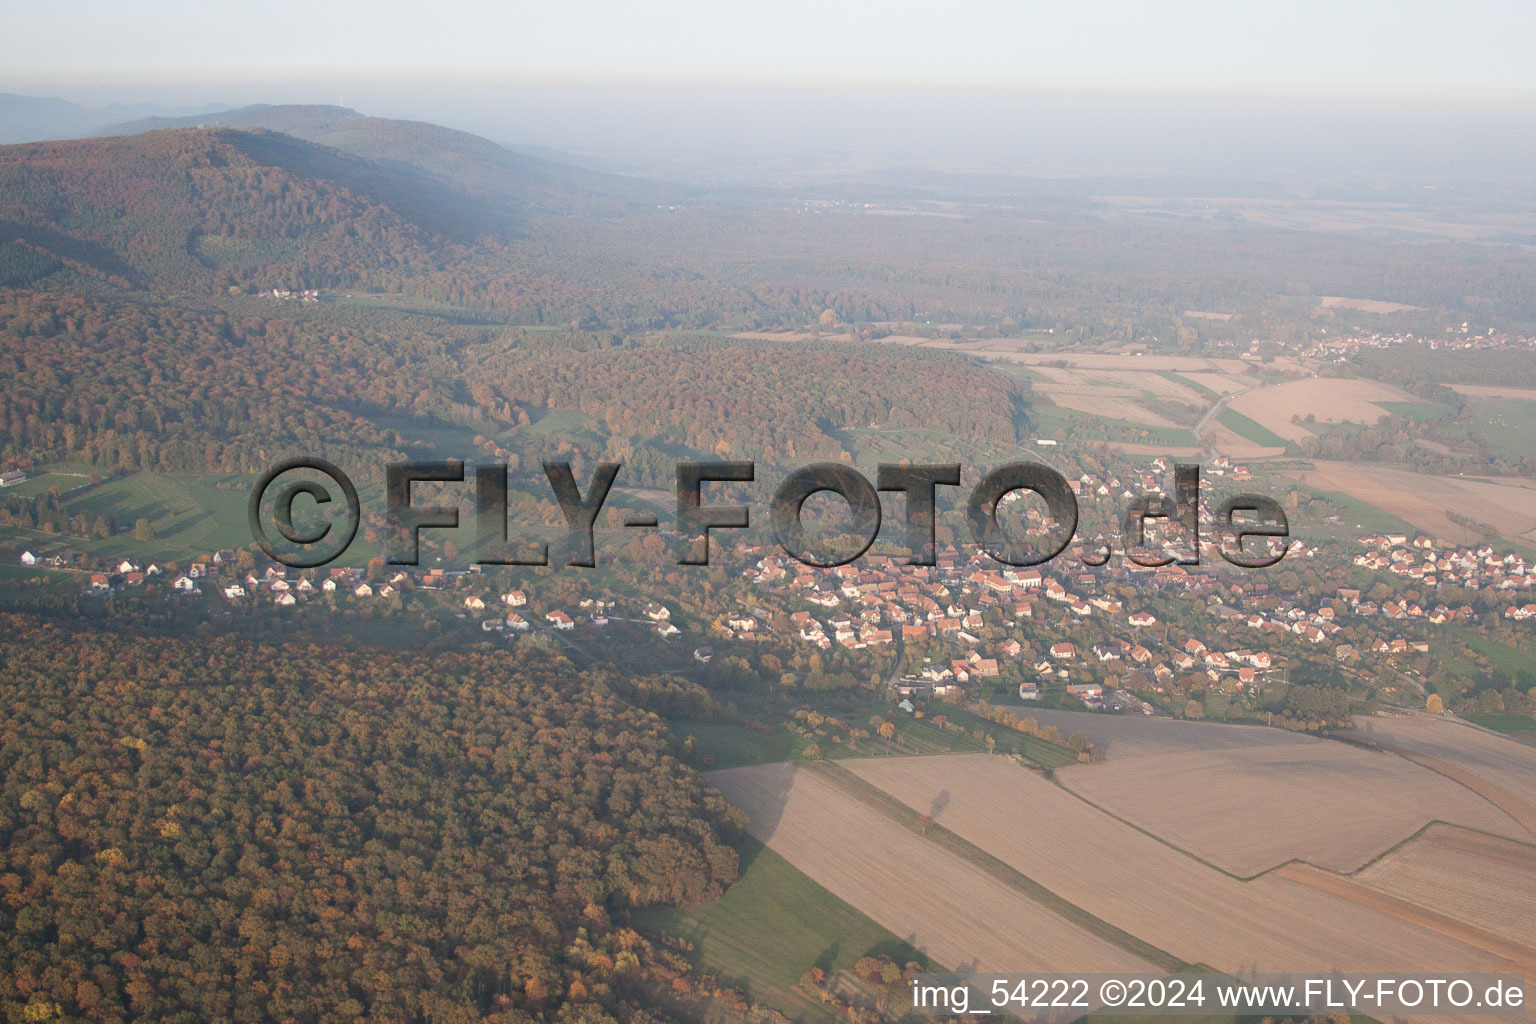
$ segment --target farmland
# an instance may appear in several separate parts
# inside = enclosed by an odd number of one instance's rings
[[[718,901],[698,908],[654,910],[642,915],[642,924],[685,939],[693,946],[699,966],[725,980],[747,988],[750,995],[800,1019],[814,1018],[819,1006],[797,987],[803,974],[815,966],[831,974],[849,967],[860,956],[881,954],[900,964],[922,957],[911,947],[812,881],[782,857],[749,837],[740,844],[742,878]]]
[[[1035,393],[1047,396],[1058,406],[1106,417],[1168,427],[1179,425],[1166,415],[1151,408],[1146,403],[1152,399],[1191,404],[1202,402],[1201,396],[1186,386],[1154,373],[1122,371],[1099,371],[1043,366],[1034,371],[1048,378],[1034,385]]]
[[[1413,396],[1394,387],[1371,380],[1361,379],[1306,378],[1238,395],[1231,400],[1230,408],[1253,420],[1272,433],[1287,440],[1300,441],[1313,435],[1306,425],[1309,416],[1318,423],[1350,423],[1373,424],[1387,414],[1378,402],[1413,402]]]
[[[1490,715],[1468,715],[1462,716],[1478,725],[1508,734],[1517,735],[1536,734],[1536,718],[1527,715],[1492,714]]]
[[[1437,819],[1523,840],[1532,840],[1512,818],[1450,781],[1405,760],[1306,735],[1261,727],[1140,719],[1083,712],[1031,712],[1044,724],[1082,732],[1105,753],[1105,763],[1067,767],[1058,774],[1062,785],[1092,803],[1233,874],[1248,878],[1296,858],[1336,871],[1352,872]]]
[[[986,971],[1071,971],[1090,965],[1102,970],[1148,970],[1150,964],[1045,910],[1023,894],[909,830],[811,772],[780,764],[711,772],[710,781],[750,819],[749,831],[806,875],[937,962],[955,969]]]
[[[1430,759],[1454,767],[1474,780],[1481,780],[1504,791],[1526,807],[1532,823],[1536,822],[1536,749],[1509,738],[1447,720],[1423,715],[1361,717],[1356,719],[1356,729],[1360,734],[1384,747],[1412,756]],[[1528,826],[1536,837],[1536,824]]]
[[[68,514],[93,520],[99,516],[117,524],[119,532],[105,538],[75,538],[12,527],[5,533],[40,552],[64,545],[111,557],[132,557],[141,561],[184,558],[249,541],[245,510],[250,478],[230,475],[135,473],[90,486],[86,477],[51,473],[35,478],[38,486],[60,486]],[[155,541],[137,542],[127,531],[141,517],[154,529]],[[7,488],[6,497],[17,493]]]
[[[1422,309],[1422,307],[1397,302],[1340,296],[1323,296],[1318,303],[1320,308],[1340,308],[1380,314]]]
[[[1499,398],[1517,400],[1536,401],[1536,390],[1518,388],[1482,385],[1453,384],[1452,388],[1457,392],[1469,397],[1482,398]]]
[[[1276,434],[1268,428],[1232,408],[1225,408],[1217,415],[1218,422],[1247,440],[1264,447],[1285,447],[1287,439]]]
[[[1536,946],[1536,848],[1494,837],[1443,826],[1433,826],[1425,835],[1361,871],[1355,878],[1368,886],[1444,914],[1459,917],[1486,929],[1504,934],[1528,945]],[[1490,898],[1488,879],[1501,879],[1497,898]]]
[[[1250,877],[1295,858],[1337,871],[1350,872],[1437,819],[1509,836],[1526,837],[1515,821],[1454,783],[1403,759],[1316,739],[1304,744],[1261,745],[1178,753],[1071,768],[1061,774],[1063,784],[1082,797],[1235,875]]]
[[[1221,970],[1359,968],[1372,964],[1495,966],[1502,957],[1390,913],[1374,910],[1286,878],[1267,876],[1246,883],[1196,861],[1150,835],[1097,810],[1050,781],[1003,758],[978,755],[848,761],[846,768],[983,850],[1010,865],[1074,905],[1189,962],[1207,964]],[[1491,939],[1487,945],[1518,946],[1511,938]]]
[[[1468,530],[1452,521],[1446,513],[1454,510],[1496,528],[1506,539],[1517,541],[1536,539],[1536,488],[1528,481],[1509,478],[1491,480],[1427,475],[1384,466],[1314,461],[1312,469],[1293,473],[1301,483],[1319,490],[1341,492],[1388,512],[1431,535],[1460,542],[1468,539]]]
[[[1536,402],[1526,397],[1473,397],[1467,402],[1470,421],[1464,429],[1485,440],[1490,450],[1507,458],[1518,459],[1529,453],[1531,437],[1536,436]],[[1536,393],[1525,392],[1526,396],[1536,397]]]

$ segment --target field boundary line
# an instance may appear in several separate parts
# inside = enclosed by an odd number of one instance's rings
[[[1536,950],[1512,940],[1363,884],[1345,876],[1301,862],[1291,862],[1274,870],[1275,875],[1397,918],[1504,958],[1519,966],[1525,974],[1536,973]]]
[[[1210,970],[1206,965],[1190,964],[1074,904],[936,822],[922,828],[919,813],[841,765],[826,761],[813,761],[801,765],[856,799],[1027,897],[1055,915],[1114,945],[1167,971]]]
[[[1281,865],[1274,866],[1251,876],[1242,876],[1220,866],[1125,818],[1087,798],[1062,782],[1055,772],[1050,772],[1048,778],[1067,793],[1084,804],[1120,823],[1150,838],[1164,846],[1206,867],[1232,879],[1242,882],[1250,882],[1274,870]]]
[[[1502,787],[1458,765],[1427,755],[1410,753],[1387,747],[1401,756],[1462,785],[1506,813],[1536,839],[1536,808]]]
[[[1509,843],[1536,851],[1536,842],[1530,842],[1466,825],[1435,818],[1409,836],[1373,857],[1352,871],[1344,872],[1331,871],[1330,873],[1352,878],[1362,873],[1423,838],[1432,829],[1438,827]],[[1298,859],[1297,863],[1307,863]]]

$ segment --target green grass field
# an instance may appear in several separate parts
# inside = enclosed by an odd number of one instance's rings
[[[1159,376],[1188,388],[1192,390],[1208,401],[1214,402],[1220,399],[1220,393],[1210,388],[1174,371],[1159,371]]]
[[[1455,411],[1452,407],[1443,403],[1424,401],[1418,402],[1378,402],[1374,403],[1391,414],[1418,423],[1434,422],[1443,419]]]
[[[891,742],[875,737],[863,741],[839,742],[831,736],[807,738],[779,725],[772,734],[761,734],[733,724],[678,720],[670,722],[671,731],[680,739],[692,736],[701,767],[712,769],[787,761],[802,757],[805,749],[814,741],[825,759],[983,752],[989,750],[983,735],[991,735],[999,752],[1015,751],[1042,768],[1057,768],[1075,761],[1075,753],[1061,746],[1003,727],[957,707],[935,707],[923,718],[896,713],[897,734]],[[855,725],[865,722],[871,714],[891,714],[890,704],[869,700],[855,709],[835,709],[827,712]],[[946,718],[948,726],[940,726],[932,718],[938,714]]]
[[[250,543],[246,507],[252,478],[229,475],[164,474],[139,473],[83,488],[65,495],[65,506],[70,515],[102,516],[117,525],[120,531],[105,539],[75,537],[13,527],[0,532],[8,539],[40,553],[65,548],[111,557],[125,557],[140,561],[186,560],[194,555]],[[149,521],[156,536],[151,542],[136,541],[131,528],[140,517]]]
[[[1193,432],[1187,428],[1158,426],[1098,416],[1066,409],[1062,407],[1036,404],[1030,408],[1030,431],[1034,437],[1052,438],[1060,434],[1063,439],[1075,441],[1114,441],[1149,444],[1163,444],[1172,447],[1194,447],[1199,443]]]
[[[0,490],[0,501],[20,497],[31,498],[57,487],[62,495],[88,485],[95,468],[84,464],[58,463],[31,469],[26,480]]]
[[[1461,716],[1473,723],[1497,731],[1512,734],[1536,734],[1536,718],[1528,715],[1498,714],[1470,714]]]
[[[797,757],[806,744],[801,738],[783,729],[776,729],[772,734],[764,735],[733,724],[675,720],[670,723],[671,730],[677,737],[693,737],[696,752],[701,756],[696,762],[708,770],[786,761]]]
[[[1326,491],[1320,492],[1329,504],[1337,508],[1342,522],[1333,532],[1337,539],[1351,539],[1365,533],[1403,533],[1411,537],[1423,532],[1406,521],[1373,505],[1341,492]],[[1326,524],[1309,524],[1307,529],[1321,533],[1326,532]]]
[[[1218,422],[1250,441],[1268,447],[1284,447],[1288,444],[1286,440],[1247,416],[1235,410],[1228,408],[1222,410],[1217,416]]]
[[[749,837],[737,846],[742,866],[741,878],[718,902],[703,907],[646,911],[637,916],[642,927],[683,938],[694,946],[695,961],[702,967],[797,1020],[829,1021],[833,1017],[796,988],[801,977],[814,966],[831,973],[844,969],[864,955],[883,955],[899,963],[914,961],[938,969],[909,945],[807,877],[785,859]]]
[[[1021,449],[1018,445],[969,440],[956,435],[916,428],[857,428],[833,432],[838,441],[853,454],[856,466],[872,467],[879,463],[907,459],[915,461],[961,461],[967,463],[983,463],[994,459],[1015,457]]]
[[[1531,439],[1536,436],[1536,402],[1517,398],[1479,398],[1468,398],[1466,405],[1466,421],[1446,423],[1436,429],[1448,437],[1460,438],[1470,434],[1478,436],[1491,452],[1502,457],[1518,460],[1529,454]]]
[[[1536,674],[1536,658],[1530,653],[1477,634],[1469,633],[1464,637],[1470,647],[1487,657],[1497,671],[1516,676],[1523,674]]]

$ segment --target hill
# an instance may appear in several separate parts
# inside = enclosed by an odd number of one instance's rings
[[[99,128],[94,136],[132,135],[174,128],[216,127],[255,128],[282,133],[388,166],[438,177],[472,194],[550,212],[570,212],[595,209],[620,209],[631,203],[676,202],[683,189],[673,185],[604,173],[510,150],[480,136],[430,123],[366,116],[351,108],[329,105],[258,105],[220,112],[182,117],[152,117]]]
[[[211,105],[198,110],[189,107],[169,108],[152,103],[114,104],[103,107],[91,107],[52,97],[39,97],[0,92],[0,145],[77,137],[90,133],[96,126],[115,120],[155,116],[174,117],[196,113],[205,116],[222,109],[222,105]]]
[[[59,264],[130,287],[187,290],[215,287],[333,287],[392,283],[409,274],[427,272],[447,249],[503,237],[515,230],[522,214],[510,204],[489,202],[419,170],[377,163],[271,131],[215,129],[152,132],[141,136],[29,144],[0,148],[0,269],[11,286],[28,283],[25,255],[45,262],[35,270],[38,276]]]

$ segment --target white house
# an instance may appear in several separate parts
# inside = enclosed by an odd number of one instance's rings
[[[195,592],[197,588],[194,580],[190,576],[182,575],[176,578],[172,584],[173,590],[180,592],[187,593]]]
[[[525,593],[520,590],[515,590],[502,595],[503,602],[508,606],[516,608],[525,606],[528,602]]]
[[[243,586],[238,583],[234,583],[225,587],[223,593],[226,598],[232,600],[245,596],[246,592]]]
[[[20,557],[21,564],[27,566],[33,566],[37,564],[38,559],[31,551],[24,551]]]

